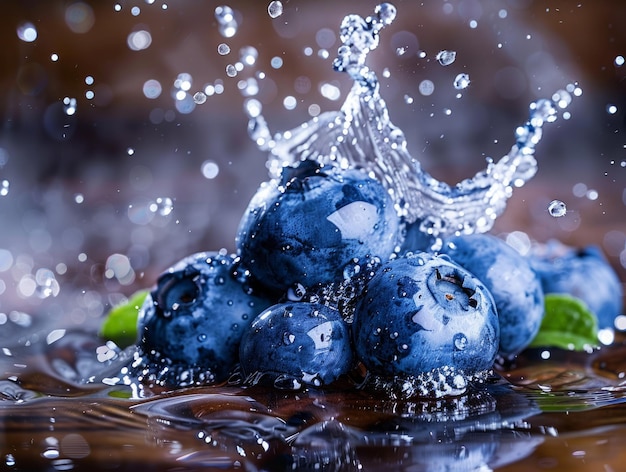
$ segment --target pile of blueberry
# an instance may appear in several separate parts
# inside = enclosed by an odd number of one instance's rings
[[[244,384],[263,383],[294,390],[303,386],[324,386],[357,372],[372,385],[379,385],[406,395],[444,395],[464,392],[469,382],[487,377],[497,356],[511,358],[527,347],[539,330],[544,308],[544,292],[569,292],[585,301],[599,318],[600,327],[611,327],[621,307],[621,284],[601,254],[593,249],[548,251],[524,257],[495,235],[461,235],[445,240],[437,254],[407,238],[403,220],[398,217],[389,194],[380,183],[362,171],[304,161],[297,166],[285,167],[282,178],[263,183],[249,205],[238,230],[236,256],[221,252],[198,253],[184,259],[162,274],[140,311],[138,345],[142,356],[163,371],[178,372],[178,385],[226,381],[235,371]]]

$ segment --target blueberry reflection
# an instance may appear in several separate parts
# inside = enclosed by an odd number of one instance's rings
[[[459,397],[428,401],[378,401],[365,396],[356,396],[335,407],[325,409],[334,403],[330,394],[311,390],[295,396],[267,401],[268,389],[250,389],[247,397],[225,387],[209,395],[198,394],[156,399],[134,407],[133,411],[148,418],[149,440],[161,445],[175,437],[182,441],[186,435],[194,438],[200,445],[195,451],[181,458],[186,466],[217,465],[214,461],[221,461],[222,466],[230,465],[237,459],[245,469],[280,470],[312,470],[343,471],[387,467],[392,469],[441,471],[486,470],[503,466],[527,456],[542,442],[545,431],[532,429],[524,420],[540,412],[533,401],[502,383],[495,383]]]

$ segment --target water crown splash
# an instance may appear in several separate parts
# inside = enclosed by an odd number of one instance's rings
[[[418,223],[420,230],[438,240],[454,234],[482,233],[491,230],[496,219],[504,210],[514,187],[522,187],[537,171],[537,163],[533,155],[542,134],[543,124],[556,121],[558,109],[565,109],[573,99],[567,90],[559,90],[549,99],[540,99],[530,104],[530,117],[526,123],[515,130],[515,142],[510,151],[497,162],[489,159],[487,167],[470,178],[451,186],[434,178],[422,169],[420,163],[409,154],[404,133],[390,121],[387,106],[380,94],[378,77],[365,65],[367,54],[378,46],[380,30],[394,21],[397,9],[391,4],[383,3],[376,7],[375,14],[364,19],[357,15],[348,15],[343,19],[340,29],[341,45],[332,66],[336,71],[347,72],[355,82],[340,110],[323,113],[298,127],[272,136],[259,108],[249,109],[249,134],[261,150],[269,151],[268,166],[270,178],[278,178],[284,167],[308,159],[315,160],[323,164],[331,163],[346,168],[351,167],[362,168],[380,180],[394,199],[396,211],[409,224]]]

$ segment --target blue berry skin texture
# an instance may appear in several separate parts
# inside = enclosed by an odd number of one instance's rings
[[[450,258],[480,279],[490,291],[495,301],[500,323],[500,354],[504,357],[512,357],[527,347],[536,335],[540,327],[544,312],[544,296],[540,281],[526,258],[501,239],[489,234],[473,234],[451,237],[444,242],[441,252],[449,255]]]
[[[270,380],[277,388],[298,389],[304,384],[316,386],[328,385],[350,370],[353,365],[353,358],[348,327],[341,317],[338,311],[325,305],[306,302],[282,303],[270,307],[257,316],[243,338],[240,348],[240,356],[241,368],[248,384]]]
[[[587,306],[598,318],[598,329],[615,328],[614,323],[616,317],[622,313],[622,303],[623,291],[621,283],[616,273],[606,259],[599,247],[591,245],[580,249],[567,246],[556,241],[552,241],[543,246],[538,246],[533,249],[529,257],[532,266],[539,275],[544,293],[558,293],[571,295],[583,301]]]
[[[352,329],[352,333],[357,357],[372,374],[385,377],[420,377],[436,369],[451,368],[469,377],[492,368],[498,348],[499,338],[499,326],[494,302],[488,290],[479,280],[444,256],[438,256],[426,253],[409,254],[384,263],[367,285],[365,295],[357,302]]]
[[[301,284],[306,287],[342,280],[344,268],[349,264],[372,255],[387,259],[396,248],[399,230],[399,220],[390,196],[380,183],[360,170],[325,166],[305,160],[296,167],[285,167],[281,181],[265,182],[251,201],[240,223],[237,238],[238,253],[244,265],[258,282],[271,291],[282,293],[295,284]]]
[[[272,303],[264,297],[254,294],[247,284],[245,274],[237,272],[235,256],[217,252],[204,252],[192,255],[182,260],[161,275],[140,311],[138,322],[138,345],[145,355],[158,359],[163,359],[192,368],[205,369],[212,381],[220,381],[226,378],[238,360],[238,349],[243,333],[247,330],[255,316]]]

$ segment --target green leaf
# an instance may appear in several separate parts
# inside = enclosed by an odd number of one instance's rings
[[[113,307],[102,324],[100,331],[100,336],[113,341],[119,346],[123,348],[129,346],[135,342],[137,334],[137,322],[139,310],[150,291],[146,290],[140,290],[131,296],[127,302]]]
[[[586,346],[596,346],[598,330],[596,317],[580,299],[564,294],[545,294],[545,313],[538,334],[531,343],[529,347],[558,347],[564,349],[584,350]]]

